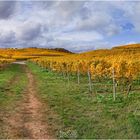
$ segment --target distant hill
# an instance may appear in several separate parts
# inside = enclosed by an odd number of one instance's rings
[[[62,48],[50,48],[50,50],[53,50],[61,52],[70,53],[74,53],[66,49]]]
[[[131,44],[119,46],[114,47],[111,49],[129,49],[133,50],[136,49],[140,49],[140,43],[136,44]]]
[[[84,52],[80,53],[80,55],[82,55],[84,57],[91,58],[91,59],[95,57],[104,57],[114,55],[119,55],[123,53],[124,54],[139,54],[140,52],[140,44],[128,44],[130,45],[125,45],[113,47],[112,49],[100,49]]]
[[[32,48],[4,48],[6,49],[2,48],[0,50],[0,57],[6,58],[21,59],[27,59],[39,57],[48,56],[62,56],[71,54],[71,52],[69,52],[69,51],[62,48],[59,49],[59,48],[54,49],[42,48],[30,47]]]
[[[35,47],[25,48],[1,48],[0,51],[0,58],[2,58],[25,59],[35,58],[42,57],[52,57],[63,56],[72,55],[79,56],[79,55],[84,58],[88,58],[91,59],[97,57],[105,57],[113,55],[119,55],[123,53],[124,54],[136,54],[140,53],[140,44],[128,44],[130,45],[125,45],[113,47],[112,49],[101,49],[90,51],[79,53],[74,53],[66,49],[62,48],[39,48]]]

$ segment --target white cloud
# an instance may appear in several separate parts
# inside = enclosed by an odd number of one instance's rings
[[[73,50],[80,50],[79,46],[84,46],[80,49],[84,50],[94,48],[109,46],[109,42],[105,43],[105,38],[117,35],[123,31],[121,25],[128,21],[132,23],[135,31],[140,32],[140,25],[139,27],[140,20],[139,15],[140,17],[140,2],[135,2],[117,1],[113,2],[109,1],[94,1],[96,2],[90,1],[28,1],[16,2],[12,1],[8,2],[2,1],[0,4],[0,30],[1,34],[0,44],[4,45],[4,42],[8,46],[12,44],[8,44],[8,40],[12,40],[13,44],[17,45],[18,47],[26,45],[34,45],[50,47],[50,46],[57,47],[61,47],[70,48]],[[119,19],[113,16],[115,12],[119,15]],[[121,15],[119,12],[122,11]]]
[[[58,40],[73,41],[79,42],[77,41],[81,42],[79,41],[84,42],[99,40],[103,39],[103,36],[100,34],[96,32],[72,32],[70,33],[64,33],[60,35],[55,37],[57,41]]]

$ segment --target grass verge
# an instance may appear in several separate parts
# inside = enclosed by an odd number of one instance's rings
[[[0,138],[8,138],[7,130],[9,123],[8,125],[6,120],[7,120],[9,116],[14,115],[15,115],[16,107],[22,98],[22,94],[24,90],[26,85],[27,85],[27,76],[26,76],[22,66],[15,64],[10,64],[12,65],[8,65],[4,70],[0,71]]]
[[[67,80],[58,74],[44,70],[38,66],[32,63],[28,63],[28,66],[35,75],[36,75],[38,88],[40,94],[39,94],[42,100],[46,106],[46,121],[48,121],[51,126],[56,137],[61,138],[79,138],[83,139],[84,138],[88,139],[91,138],[105,138],[109,139],[113,138],[118,139],[129,139],[129,138],[133,139],[140,138],[140,95],[138,91],[132,94],[130,94],[128,98],[121,94],[117,94],[117,100],[114,102],[112,98],[112,94],[96,94],[91,95],[88,91],[88,85],[83,84],[86,82],[81,83],[80,85],[76,84],[76,78],[72,80],[68,83]],[[81,81],[85,81],[84,77]],[[50,109],[48,111],[48,105]]]

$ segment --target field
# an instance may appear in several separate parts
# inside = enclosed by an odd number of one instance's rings
[[[56,138],[61,139],[65,138],[72,139],[94,139],[98,138],[103,139],[136,139],[140,138],[140,97],[139,60],[139,44],[131,45],[113,48],[112,50],[99,50],[78,54],[74,54],[70,52],[66,52],[61,50],[52,50],[32,48],[24,49],[2,49],[1,52],[0,62],[1,66],[0,75],[0,138],[5,139],[9,138],[13,139],[20,138]]]

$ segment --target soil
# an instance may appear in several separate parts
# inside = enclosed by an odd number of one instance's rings
[[[28,80],[28,84],[23,94],[23,99],[17,103],[17,105],[13,111],[9,113],[9,111],[7,114],[3,114],[2,118],[5,123],[4,129],[5,129],[7,137],[5,138],[16,139],[39,139],[52,139],[52,138],[48,133],[48,126],[45,117],[44,108],[43,104],[38,96],[36,85],[36,81],[33,74],[31,72],[26,66],[26,65],[21,64],[27,76]],[[15,81],[12,82],[14,82],[18,80],[18,78],[15,78]]]

